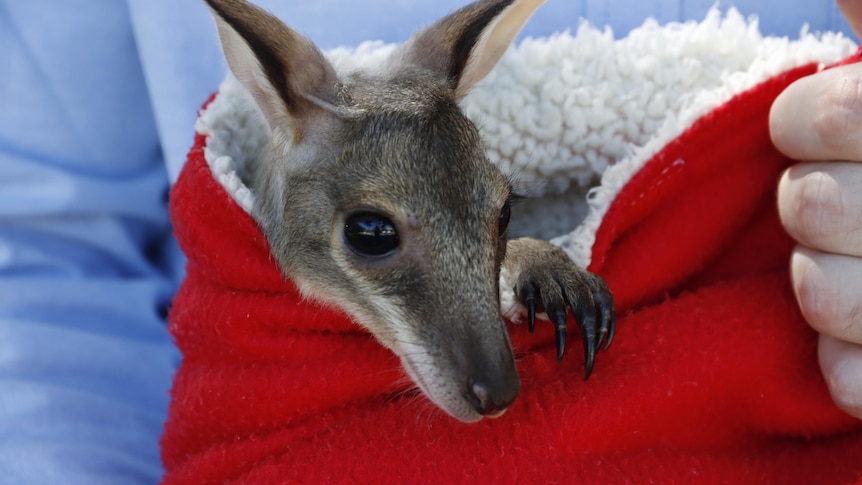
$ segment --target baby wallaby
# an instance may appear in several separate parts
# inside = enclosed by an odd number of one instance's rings
[[[556,329],[558,359],[565,351],[567,314],[570,308],[583,336],[587,378],[591,371],[598,346],[609,346],[614,332],[613,298],[601,279],[577,267],[561,249],[541,240],[522,238],[508,241],[506,235],[514,195],[511,183],[486,157],[477,128],[460,110],[457,102],[491,70],[525,22],[543,0],[482,0],[461,9],[419,32],[393,53],[383,69],[338,75],[317,47],[273,16],[243,0],[206,0],[214,15],[225,55],[233,73],[251,94],[271,130],[268,151],[249,171],[246,182],[257,197],[253,215],[267,238],[277,264],[307,297],[342,308],[398,356],[410,377],[435,404],[460,421],[472,422],[502,414],[518,395],[520,387],[512,349],[500,307],[500,275],[503,267],[533,330],[537,311],[546,313]]]

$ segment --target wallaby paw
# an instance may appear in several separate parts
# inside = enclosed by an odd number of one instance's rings
[[[536,314],[544,312],[555,327],[557,355],[558,360],[562,359],[566,349],[567,316],[569,309],[582,332],[585,356],[585,380],[590,376],[598,348],[602,347],[606,350],[613,340],[615,329],[615,314],[613,298],[603,279],[578,267],[563,250],[545,241],[528,238],[519,238],[508,242],[504,265],[511,278],[515,297],[526,309],[530,333],[535,329]]]

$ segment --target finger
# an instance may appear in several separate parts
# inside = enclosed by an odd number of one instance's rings
[[[803,163],[793,166],[784,173],[779,183],[778,196],[778,206],[782,222],[790,235],[805,246],[829,252],[862,257],[862,182],[862,165],[850,162],[831,162],[827,163]]]
[[[862,258],[858,258],[819,252],[798,246],[793,255],[791,261],[791,272],[794,290],[803,315],[811,326],[822,334],[850,342],[862,344],[862,277]]]
[[[819,346],[818,350],[821,369],[833,399],[840,408],[852,416],[862,419],[862,346],[835,339],[829,336],[821,335],[819,341]]]
[[[837,4],[857,37],[862,37],[862,3],[858,0],[837,0]]]
[[[823,161],[828,160],[844,160],[859,161],[862,157],[859,140],[862,135],[862,65],[854,64],[833,68],[799,79],[786,88],[775,100],[771,108],[769,123],[772,140],[776,147],[790,158],[801,160]]]

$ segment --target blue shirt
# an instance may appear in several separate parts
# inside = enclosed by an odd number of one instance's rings
[[[0,478],[5,483],[155,483],[162,475],[158,449],[172,375],[180,359],[166,332],[164,318],[182,274],[183,259],[172,238],[166,203],[169,184],[177,176],[192,140],[196,110],[224,77],[225,68],[209,14],[200,0],[0,0]],[[258,1],[325,49],[373,39],[401,42],[415,30],[462,5],[463,1],[365,0],[317,0],[310,2]],[[577,25],[582,17],[597,25],[611,25],[619,37],[651,16],[662,22],[702,18],[715,0],[549,0],[528,24],[523,35],[542,36]],[[735,5],[745,14],[760,14],[760,29],[767,34],[797,36],[805,21],[812,31],[837,30],[851,32],[836,6],[822,0],[736,0]]]

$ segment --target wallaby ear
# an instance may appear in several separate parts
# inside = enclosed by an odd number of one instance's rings
[[[206,0],[213,14],[226,60],[234,75],[252,95],[272,129],[288,127],[295,140],[299,139],[316,112],[332,107],[335,99],[337,77],[333,68],[314,44],[262,9],[243,0]]]
[[[457,99],[461,98],[477,83],[487,75],[534,12],[546,0],[481,0],[460,9],[438,21],[428,28],[417,33],[404,45],[398,54],[401,61],[424,67],[444,74],[451,86]]]

